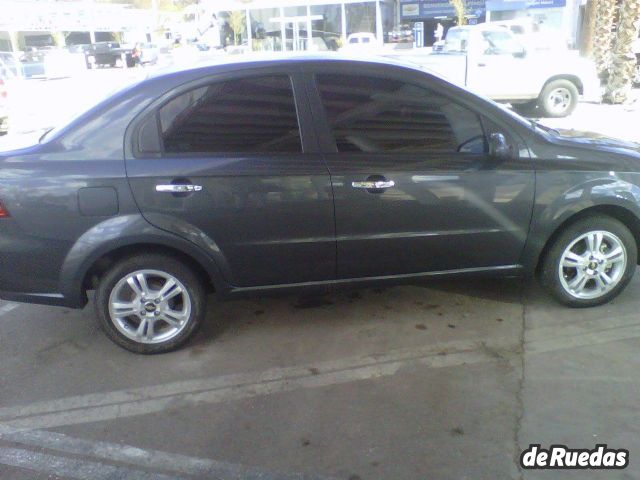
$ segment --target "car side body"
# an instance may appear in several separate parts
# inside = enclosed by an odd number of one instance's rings
[[[168,254],[183,261],[220,297],[347,284],[380,284],[406,282],[423,277],[466,274],[533,275],[551,242],[564,227],[589,214],[605,214],[625,224],[640,245],[640,146],[587,134],[546,131],[491,102],[424,71],[385,60],[356,60],[317,55],[294,58],[225,63],[158,75],[126,88],[34,145],[0,153],[0,210],[8,213],[0,222],[0,299],[81,308],[87,304],[87,291],[94,289],[113,264],[126,257],[151,253]],[[340,152],[330,131],[316,81],[323,74],[345,79],[354,74],[421,86],[481,117],[484,126],[506,137],[512,154],[500,158],[489,155],[425,155]],[[287,77],[291,81],[300,132],[301,153],[170,155],[163,150],[158,129],[158,109],[176,97],[214,82],[235,82],[265,76]],[[365,182],[391,180],[395,187],[382,191]],[[163,192],[160,186],[198,186],[197,190]]]

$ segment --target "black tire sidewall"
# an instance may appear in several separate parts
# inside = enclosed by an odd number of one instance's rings
[[[629,229],[621,222],[611,217],[605,216],[591,216],[578,221],[567,227],[555,240],[543,259],[541,274],[542,283],[557,300],[566,305],[579,308],[601,305],[608,302],[620,294],[628,284],[635,273],[638,253],[635,238]],[[622,278],[616,287],[605,295],[594,299],[578,299],[566,292],[560,281],[558,273],[558,267],[562,254],[568,245],[581,235],[594,230],[602,230],[615,234],[622,242],[627,252],[627,264]]]
[[[189,267],[178,259],[169,256],[150,254],[144,254],[120,261],[113,266],[102,278],[96,290],[95,299],[95,306],[100,325],[103,330],[110,339],[120,346],[135,353],[150,354],[170,352],[183,345],[197,330],[200,326],[206,313],[206,294],[202,283]],[[191,315],[187,322],[187,326],[175,337],[165,342],[154,344],[146,344],[137,342],[128,338],[118,330],[111,319],[109,312],[109,299],[112,290],[120,279],[121,279],[135,270],[151,269],[165,272],[177,278],[185,287],[189,293],[191,304]]]
[[[538,104],[544,116],[552,118],[561,118],[570,115],[575,109],[577,105],[579,97],[579,93],[575,84],[568,80],[561,79],[549,82],[542,90]],[[571,94],[571,102],[568,108],[561,114],[551,111],[548,104],[548,98],[550,93],[557,88],[565,88],[569,90]]]

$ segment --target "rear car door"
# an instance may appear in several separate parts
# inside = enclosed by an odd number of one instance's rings
[[[525,150],[508,129],[454,99],[427,80],[429,76],[413,71],[411,81],[407,80],[408,70],[385,68],[360,68],[357,76],[336,67],[336,71],[329,73],[321,69],[310,73],[309,84],[311,102],[320,129],[319,133],[332,179],[335,200],[338,272],[338,278],[384,276],[464,269],[511,268],[518,264],[527,234],[533,205],[534,175]],[[487,137],[495,132],[504,135],[513,153],[509,159],[498,159],[489,154]]]
[[[190,85],[168,95],[142,119],[134,134],[136,156],[127,159],[127,172],[137,205],[150,223],[191,240],[214,257],[227,282],[235,286],[248,287],[334,279],[335,273],[335,231],[332,194],[328,170],[318,149],[303,88],[297,75],[278,67],[222,75]]]

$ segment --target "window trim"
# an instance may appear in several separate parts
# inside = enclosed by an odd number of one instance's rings
[[[367,64],[358,62],[357,74],[389,79],[405,82],[423,88],[430,89],[438,94],[474,112],[481,119],[485,117],[494,122],[512,136],[519,154],[518,159],[523,160],[530,159],[530,154],[521,155],[529,150],[526,142],[516,126],[511,126],[507,120],[508,112],[502,112],[500,107],[488,100],[474,94],[462,87],[456,86],[445,80],[420,69],[397,65],[382,65],[374,63]],[[373,155],[368,152],[339,152],[321,97],[316,78],[320,74],[347,75],[354,75],[353,62],[344,62],[344,64],[334,64],[330,66],[308,65],[304,67],[305,81],[310,108],[314,118],[314,124],[319,145],[323,154],[360,155]],[[397,156],[413,157],[417,154],[405,153],[396,153]],[[380,152],[375,155],[388,154],[390,153]]]
[[[284,68],[280,66],[267,66],[256,68],[246,68],[204,75],[200,78],[172,87],[154,101],[135,117],[127,129],[125,136],[125,144],[129,145],[131,155],[135,159],[147,159],[208,158],[214,157],[225,158],[267,156],[297,156],[318,153],[316,134],[315,130],[308,126],[308,119],[312,118],[309,110],[307,97],[298,68]],[[225,82],[246,78],[268,77],[270,76],[280,76],[288,78],[291,86],[298,125],[301,148],[301,152],[194,152],[174,153],[165,151],[163,142],[159,116],[159,110],[168,103],[179,96],[188,92],[214,83]],[[139,132],[151,115],[155,117],[160,139],[161,151],[157,153],[139,151]]]
[[[325,72],[315,71],[312,75],[313,88],[323,115],[323,121],[322,126],[329,138],[333,147],[331,153],[339,154],[358,155],[392,155],[402,157],[414,157],[417,155],[449,155],[454,154],[476,156],[487,155],[487,151],[481,154],[455,151],[447,152],[404,152],[382,151],[367,152],[361,151],[345,151],[341,152],[338,148],[338,143],[329,119],[329,115],[324,104],[319,86],[318,77],[329,75],[339,75],[335,70]],[[345,74],[354,77],[363,77],[392,80],[418,88],[432,92],[438,96],[444,97],[449,101],[467,110],[476,117],[478,124],[484,138],[484,148],[488,149],[488,138],[482,119],[484,115],[477,109],[473,108],[468,105],[438,91],[432,87],[410,80],[401,79],[399,75],[379,73],[368,73],[359,74]]]

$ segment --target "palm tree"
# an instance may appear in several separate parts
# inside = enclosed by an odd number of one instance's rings
[[[242,11],[232,11],[229,15],[229,25],[232,30],[234,34],[234,44],[237,45],[240,39],[242,34],[246,28],[245,13]]]
[[[638,37],[638,30],[640,26],[640,0],[623,0],[620,11],[620,21],[619,21],[612,53],[612,62],[611,69],[604,98],[604,101],[608,103],[623,103],[626,99],[632,87],[636,68],[636,57],[632,49],[633,43]]]
[[[453,7],[455,11],[457,19],[458,25],[464,25],[466,22],[466,0],[448,0]]]
[[[614,37],[614,31],[613,29],[616,17],[618,6],[618,0],[595,0],[595,29],[593,35],[593,55],[599,75],[607,74],[611,60],[611,53]]]

